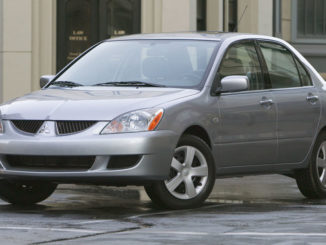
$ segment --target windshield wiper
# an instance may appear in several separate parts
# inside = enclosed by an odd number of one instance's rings
[[[107,82],[94,84],[93,86],[133,86],[154,87],[165,87],[167,86],[158,84],[150,83],[139,81],[121,81],[117,82]]]
[[[85,86],[82,84],[70,81],[55,81],[51,83],[50,86],[53,85],[59,86],[62,87],[72,87]]]

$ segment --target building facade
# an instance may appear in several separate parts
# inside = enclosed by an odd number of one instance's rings
[[[0,0],[0,101],[5,101],[29,92],[39,89],[39,77],[44,74],[54,74],[84,50],[101,40],[117,36],[136,33],[179,32],[186,31],[234,31],[278,36],[290,42],[304,54],[320,72],[326,73],[326,0],[23,0]]]

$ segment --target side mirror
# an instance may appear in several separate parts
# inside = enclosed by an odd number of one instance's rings
[[[40,87],[42,88],[48,83],[56,76],[53,75],[43,75],[42,77],[41,75],[40,82]]]
[[[221,87],[219,90],[219,92],[234,92],[248,90],[249,80],[247,76],[226,76],[228,77],[224,77],[221,81]]]

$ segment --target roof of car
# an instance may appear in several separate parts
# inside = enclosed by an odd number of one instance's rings
[[[147,39],[187,39],[214,40],[218,40],[222,41],[230,38],[245,39],[250,38],[257,39],[261,38],[266,39],[276,39],[274,38],[269,36],[252,34],[245,33],[229,32],[180,32],[176,33],[162,33],[144,34],[140,34],[128,35],[119,37],[115,37],[107,40],[124,40]]]

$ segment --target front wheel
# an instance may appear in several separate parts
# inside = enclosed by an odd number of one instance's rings
[[[187,135],[182,136],[175,150],[171,165],[169,178],[165,181],[161,181],[145,187],[146,192],[154,203],[162,207],[174,209],[178,209],[193,208],[201,205],[209,195],[215,183],[215,165],[211,150],[205,142],[196,136]]]
[[[12,204],[19,205],[31,205],[42,201],[49,197],[55,190],[58,185],[50,183],[44,182],[28,182],[24,183],[7,180],[0,180],[0,198],[5,201]]]
[[[302,194],[308,198],[326,198],[326,132],[322,132],[317,138],[312,153],[310,160],[309,165],[306,169],[297,170],[295,173],[295,176],[298,187]]]

